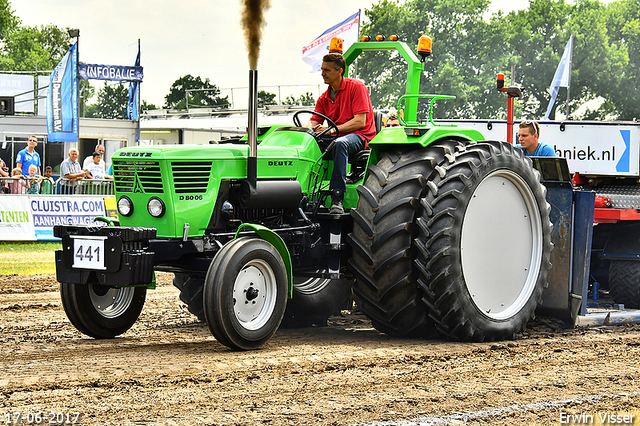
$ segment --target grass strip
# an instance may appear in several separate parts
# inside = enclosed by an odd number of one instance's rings
[[[55,258],[54,254],[55,250],[60,248],[60,242],[0,242],[0,275],[18,275],[22,276],[41,275],[55,275]]]

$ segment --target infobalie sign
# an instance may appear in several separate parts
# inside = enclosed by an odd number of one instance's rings
[[[92,79],[118,81],[141,82],[143,78],[143,67],[139,66],[121,66],[109,65],[89,64],[79,63],[79,74],[81,79]]]
[[[106,204],[105,197],[95,196],[77,196],[5,195],[0,198],[0,240],[27,241],[42,241],[59,240],[53,237],[53,226],[60,224],[93,224],[95,217],[110,215]]]

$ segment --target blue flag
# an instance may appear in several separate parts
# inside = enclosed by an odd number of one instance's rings
[[[572,53],[573,35],[571,35],[557,69],[549,89],[549,91],[551,98],[548,108],[545,115],[544,120],[548,119],[558,94],[560,86],[570,88],[571,61]]]
[[[139,120],[139,87],[140,83],[139,81],[129,82],[129,97],[127,107],[127,115],[130,120]],[[135,67],[140,68],[140,50],[139,48],[135,64]]]
[[[56,67],[51,75],[47,95],[47,122],[48,140],[54,142],[77,142],[78,138],[78,103],[77,92],[78,84],[77,80],[78,66],[77,42],[68,51]]]

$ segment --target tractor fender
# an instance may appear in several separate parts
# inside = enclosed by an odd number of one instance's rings
[[[634,222],[617,224],[611,235],[608,239],[603,249],[601,256],[607,259],[612,259],[632,261],[640,261],[640,223]]]
[[[264,226],[256,224],[245,223],[240,225],[236,233],[234,238],[238,238],[242,229],[249,228],[255,232],[259,237],[272,244],[276,249],[282,258],[286,268],[288,283],[288,298],[293,298],[293,276],[291,256],[286,245],[280,236],[270,229]]]

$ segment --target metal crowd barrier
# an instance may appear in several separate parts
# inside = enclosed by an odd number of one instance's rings
[[[30,193],[26,183],[27,179],[23,178],[5,177],[0,177],[0,186],[3,194],[59,195],[71,195],[75,194],[84,195],[114,195],[114,184],[112,179],[80,179],[72,183],[70,179],[60,178],[54,181],[51,194],[43,193],[41,182],[38,194]],[[23,180],[23,184],[19,183]]]
[[[64,178],[59,178],[56,182],[54,193],[67,195],[72,194],[97,195],[114,195],[114,183],[113,179],[100,179],[96,178],[88,179],[87,178],[78,180],[72,182],[68,179]]]

